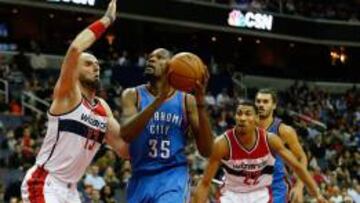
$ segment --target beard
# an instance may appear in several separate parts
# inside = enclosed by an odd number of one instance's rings
[[[149,70],[145,69],[144,73],[143,71],[143,76],[145,80],[145,81],[149,82],[153,82],[157,81],[160,77],[156,75],[155,71],[153,70]]]
[[[156,78],[153,73],[152,73],[145,71],[143,74],[144,79],[147,81],[154,81]]]
[[[263,113],[259,113],[259,117],[262,119],[268,118],[269,117],[271,112],[269,111],[264,111]]]
[[[80,77],[79,79],[82,86],[86,88],[90,89],[94,91],[96,91],[100,90],[101,86],[101,84],[100,79],[90,80],[84,77]]]

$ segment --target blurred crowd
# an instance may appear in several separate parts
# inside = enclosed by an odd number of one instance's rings
[[[360,92],[356,87],[349,89],[345,94],[332,94],[316,87],[309,86],[306,82],[296,82],[284,91],[279,92],[279,101],[277,115],[296,129],[309,161],[309,170],[320,187],[325,197],[333,203],[348,202],[360,203]],[[23,111],[20,97],[23,90],[47,101],[51,101],[51,96],[57,74],[46,70],[46,58],[39,52],[30,58],[20,52],[10,60],[5,60],[0,54],[0,77],[10,82],[11,94],[9,103],[5,103],[5,97],[0,94],[0,202],[20,202],[20,184],[25,172],[34,162],[36,155],[39,150],[46,131],[47,120],[45,114],[35,114],[29,110]],[[124,190],[131,173],[131,169],[129,161],[119,159],[107,146],[103,146],[79,185],[83,203],[99,203],[124,202]],[[235,90],[231,85],[225,83],[221,84],[217,81],[231,81],[231,74],[224,71],[211,71],[211,78],[206,99],[213,128],[214,134],[219,135],[234,125],[234,106],[238,100],[243,99],[243,95]],[[98,92],[100,96],[107,100],[113,111],[116,118],[120,120],[121,110],[119,103],[119,97],[126,86],[116,81],[114,68],[124,70],[126,75],[132,70],[140,75],[145,65],[146,54],[141,55],[134,60],[129,59],[126,52],[122,52],[122,54],[103,64],[102,73],[103,88]],[[194,185],[203,172],[206,161],[198,153],[193,143],[186,149]],[[248,99],[253,99],[256,90],[248,89]],[[12,120],[21,120],[18,125],[10,125]],[[306,202],[313,202],[311,198],[306,195]],[[214,184],[214,195],[216,192],[218,185]],[[216,177],[221,179],[221,171]]]
[[[311,1],[301,0],[239,0],[192,0],[195,1],[205,1],[215,3],[231,5],[233,7],[246,10],[261,11],[267,11],[286,14],[295,15],[313,18],[323,18],[328,19],[349,21],[358,22],[359,19],[360,1],[356,0],[342,0],[338,1],[332,0],[315,0]]]

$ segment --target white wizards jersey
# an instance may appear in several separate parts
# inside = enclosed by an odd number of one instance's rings
[[[225,176],[223,191],[228,190],[237,193],[241,193],[254,191],[263,188],[270,186],[272,182],[272,176],[274,169],[275,159],[271,152],[268,142],[267,137],[267,133],[264,129],[257,128],[256,139],[256,143],[252,149],[248,150],[243,147],[238,141],[235,135],[235,130],[233,129],[229,130],[224,134],[228,142],[230,150],[230,155],[229,160],[222,160]]]
[[[45,168],[51,175],[60,180],[69,183],[75,183],[79,181],[84,174],[87,167],[88,167],[103,141],[108,122],[105,109],[99,100],[95,106],[91,106],[87,100],[83,98],[80,104],[73,110],[71,112],[59,115],[53,115],[48,111],[48,129],[41,148],[36,160],[36,164]]]

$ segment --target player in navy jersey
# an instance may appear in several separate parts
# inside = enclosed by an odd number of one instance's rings
[[[205,107],[205,91],[208,78],[208,72],[202,81],[198,81],[195,90],[195,95],[188,94],[184,92],[178,91],[169,86],[167,79],[167,70],[168,62],[171,57],[171,53],[167,49],[160,48],[154,50],[149,56],[145,70],[145,74],[149,79],[148,83],[134,88],[130,88],[125,90],[122,96],[123,121],[124,130],[120,133],[129,144],[130,160],[132,168],[132,176],[128,183],[127,194],[127,199],[129,203],[141,202],[144,203],[160,203],[164,202],[181,203],[188,201],[190,192],[189,185],[190,178],[188,173],[187,160],[186,156],[184,152],[187,144],[188,132],[191,131],[195,138],[197,146],[201,155],[205,157],[209,156],[211,152],[213,140],[210,126]]]
[[[294,156],[284,145],[280,138],[276,135],[269,133],[262,128],[258,128],[259,116],[257,110],[253,102],[243,101],[237,107],[235,117],[236,124],[234,128],[228,130],[222,135],[217,137],[213,150],[203,177],[199,182],[193,196],[192,203],[206,203],[209,190],[212,180],[221,162],[225,172],[224,184],[221,190],[220,203],[274,203],[270,187],[272,182],[275,162],[275,153],[283,159],[305,183],[311,195],[315,198],[318,203],[325,203],[327,202],[321,194],[314,180],[306,169]]]
[[[304,167],[307,167],[307,158],[298,140],[297,134],[295,130],[290,126],[284,124],[280,118],[274,117],[274,110],[276,109],[277,101],[277,96],[275,91],[271,89],[262,89],[257,92],[255,102],[256,105],[259,110],[260,121],[259,126],[265,129],[270,132],[278,135]],[[300,203],[303,202],[303,184],[298,177],[296,183],[290,192],[290,186],[287,176],[283,161],[279,156],[276,156],[275,169],[273,176],[272,192],[274,197],[274,203],[298,202]]]

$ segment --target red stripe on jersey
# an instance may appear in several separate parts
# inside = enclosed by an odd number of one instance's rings
[[[99,100],[98,102],[95,106],[91,106],[85,98],[83,101],[84,106],[91,110],[94,114],[105,117],[107,116],[105,108],[103,106]]]
[[[231,159],[254,159],[263,157],[270,153],[271,153],[268,147],[268,145],[266,137],[266,132],[265,130],[260,128],[256,128],[257,134],[257,139],[256,143],[252,149],[250,151],[243,147],[236,137],[235,133],[235,129],[229,130],[226,133],[228,138],[229,138],[232,155]]]
[[[44,192],[44,188],[45,180],[48,174],[48,172],[44,169],[40,167],[37,167],[35,171],[33,173],[31,177],[27,182],[29,194],[29,197],[30,203],[45,203]]]
[[[269,194],[269,199],[268,203],[273,203],[273,201],[272,190],[270,186],[267,187]]]

